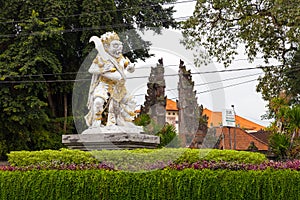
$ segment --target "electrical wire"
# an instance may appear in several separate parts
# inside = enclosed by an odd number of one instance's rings
[[[32,77],[53,76],[61,75],[80,74],[90,74],[87,72],[67,72],[65,73],[60,73],[46,74],[28,75],[22,75],[10,76],[2,75],[0,78],[13,78]],[[273,66],[262,67],[260,65],[259,67],[243,68],[234,69],[215,71],[198,72],[194,72],[190,74],[203,74],[218,73],[233,72],[240,71],[253,70],[266,68],[273,67]],[[149,78],[148,74],[147,76],[141,76],[127,77],[128,80],[132,79]],[[168,77],[178,76],[178,73],[174,73],[176,74],[167,74],[163,76]],[[10,81],[0,80],[0,84],[3,83],[15,83],[15,81]],[[63,82],[64,80],[51,80],[51,82],[55,82],[55,81],[59,82]],[[32,80],[24,80],[24,84],[25,82],[29,82]],[[65,81],[69,82],[70,81],[77,81],[75,80],[65,80]],[[171,66],[175,66],[173,65],[167,65],[163,67]],[[21,80],[17,82],[22,84],[22,80]],[[44,82],[44,80],[40,80],[43,82]],[[300,69],[296,69],[299,70],[300,70]]]
[[[195,93],[197,94],[200,94],[214,91],[223,89],[236,86],[252,82],[257,81],[257,79],[254,79],[250,80],[234,84],[229,85],[222,87],[212,89],[199,92]]]
[[[221,80],[209,82],[206,83],[196,84],[193,86],[202,86],[212,84],[223,82],[230,81],[238,79],[250,77],[255,76],[262,74],[264,73],[256,73],[254,74],[246,75],[242,76],[234,77]],[[171,91],[179,89],[177,88],[174,88],[165,90],[166,91]]]
[[[105,30],[107,29],[108,25],[104,25],[102,26],[84,27],[67,29],[54,31],[49,31],[48,34],[53,33],[61,34],[68,33],[73,33],[85,31],[100,30]],[[0,35],[0,38],[14,38],[18,36],[40,35],[45,35],[45,33],[37,32],[32,32],[30,33],[22,33],[4,34]],[[129,28],[133,28],[133,25],[131,24],[112,24],[114,25],[109,25],[109,27],[112,28],[124,28],[128,27]],[[146,25],[155,22],[167,22],[171,20],[169,19],[164,18],[164,19],[152,21],[145,21],[143,22],[145,26]],[[183,16],[185,17],[179,17],[173,19],[175,20],[184,20],[190,17],[191,16]]]
[[[6,84],[4,83],[8,84],[6,83],[12,84],[27,83],[50,83],[65,82],[77,82],[88,81],[92,81],[89,79],[77,79],[73,80],[32,80],[28,81],[30,80],[26,81],[27,80],[23,81],[0,81],[0,86],[2,83]]]
[[[199,92],[195,93],[197,94],[201,94],[211,92],[213,91],[220,90],[236,86],[246,84],[252,82],[257,81],[257,79],[254,79],[250,80],[242,82],[229,85],[222,87],[212,89]],[[132,95],[136,97],[136,96],[140,96],[145,95],[147,94],[140,94],[136,95]],[[178,99],[178,95],[177,97],[169,98],[170,99]]]
[[[158,6],[162,6],[160,5],[148,5],[144,6],[134,6],[134,7],[118,9],[108,10],[96,12],[83,13],[70,15],[60,16],[54,16],[50,17],[38,18],[38,20],[48,20],[56,18],[67,18],[78,17],[86,15],[90,16],[93,15],[103,14],[103,13],[107,14],[107,13],[123,11],[134,10],[138,8],[140,9],[144,9]],[[8,21],[4,21],[0,22],[0,24],[19,23],[27,22],[30,19],[20,20],[17,21],[13,19],[4,19]],[[187,0],[183,1],[179,1],[163,4],[163,6],[179,4],[186,3],[195,2],[198,0]]]

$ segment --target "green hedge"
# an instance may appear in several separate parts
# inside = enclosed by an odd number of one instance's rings
[[[8,162],[13,166],[21,166],[38,165],[43,164],[47,165],[54,162],[59,163],[71,164],[90,163],[94,163],[98,162],[91,154],[90,152],[83,151],[77,150],[61,149],[59,150],[53,150],[31,151],[13,151],[8,154]]]
[[[59,151],[55,150],[33,151],[15,151],[8,154],[8,160],[11,165],[16,166],[22,166],[46,164],[46,165],[55,162],[68,164],[73,163],[77,164],[84,163],[91,163],[108,162],[114,164],[117,169],[120,168],[124,169],[136,166],[137,167],[144,165],[148,165],[152,163],[161,162],[166,162],[185,163],[183,162],[192,163],[203,160],[227,161],[228,162],[247,163],[258,164],[267,160],[264,154],[249,152],[229,150],[206,149],[172,148],[164,148],[160,149],[146,149],[124,150],[107,150],[86,152],[77,150],[62,149]]]
[[[24,199],[54,200],[81,199],[97,200],[101,199],[108,200],[130,200],[137,199],[148,200],[152,199],[163,200],[167,199],[174,200],[199,200],[203,199],[226,200],[238,199],[253,200],[269,199],[270,200],[293,200],[300,199],[300,172],[296,171],[286,170],[245,171],[209,170],[197,170],[187,169],[182,171],[168,170],[161,170],[144,173],[117,172],[100,170],[93,170],[73,171],[63,170],[59,171],[55,170],[36,170],[23,172],[19,171],[0,171],[0,200],[15,199],[21,200]]]

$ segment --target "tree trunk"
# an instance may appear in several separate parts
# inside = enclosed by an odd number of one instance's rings
[[[64,119],[65,117],[64,121],[64,125],[63,130],[65,134],[67,130],[67,118],[68,112],[67,105],[68,107],[67,98],[67,94],[64,94]]]
[[[51,115],[54,117],[56,117],[55,107],[52,96],[51,91],[49,85],[47,88],[48,92],[47,90],[47,95],[49,106],[51,111]]]

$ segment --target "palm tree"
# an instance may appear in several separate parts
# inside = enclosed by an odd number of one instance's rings
[[[292,147],[294,139],[297,138],[299,138],[300,130],[300,105],[294,105],[296,106],[285,108],[284,111],[285,109],[284,114],[285,119],[286,117],[287,125],[286,129],[287,127],[288,132],[292,133],[291,140],[291,147]]]

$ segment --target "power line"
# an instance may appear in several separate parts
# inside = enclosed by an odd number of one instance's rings
[[[60,73],[46,74],[28,75],[24,75],[8,76],[4,75],[1,77],[8,78],[14,78],[29,77],[33,77],[52,76],[61,75],[80,74],[90,74],[87,72],[67,72],[65,73]],[[214,71],[198,72],[194,72],[190,74],[201,74],[220,73],[230,72],[241,71],[258,69],[262,69],[265,67],[253,67],[251,68],[243,68],[226,70]],[[148,74],[147,76],[141,76],[127,77],[128,81],[130,79],[132,79],[149,78]],[[168,77],[178,76],[178,73],[174,73],[176,74],[167,74],[163,76]],[[0,83],[14,83],[17,81],[1,81],[0,79]],[[55,81],[59,82],[63,82],[64,80],[50,80],[51,82],[55,82]],[[167,65],[163,67],[177,66],[179,65]],[[24,84],[26,82],[30,82],[30,80],[24,80]],[[73,81],[77,81],[75,80],[65,80],[66,81],[68,82]],[[21,83],[22,83],[22,80],[16,82]],[[44,82],[44,80],[40,80],[43,82]],[[270,65],[269,67],[271,67]],[[38,80],[37,82],[39,82]]]
[[[217,73],[232,72],[239,71],[252,70],[261,69],[265,68],[260,66],[258,67],[245,68],[233,69],[227,70],[223,70],[217,71],[219,70],[214,71],[198,72],[191,72],[192,76],[194,74],[206,74]],[[138,77],[129,77],[126,79],[131,79],[146,78],[150,76],[140,76]],[[167,74],[163,76],[165,77],[169,77],[176,76],[179,74],[177,73],[175,74]]]
[[[212,84],[217,83],[228,81],[239,79],[244,78],[255,76],[262,74],[263,73],[256,73],[254,74],[253,74],[241,76],[230,78],[225,79],[216,81],[209,82],[198,84],[193,85],[195,86],[200,86]],[[167,91],[177,90],[179,88],[174,88],[170,89],[165,90]]]
[[[190,74],[203,74],[218,73],[228,72],[241,71],[250,70],[261,69],[265,67],[257,66],[259,67],[250,67],[246,68],[232,69],[228,69],[217,71],[200,72],[193,72]]]
[[[255,81],[257,81],[257,79],[253,79],[251,80],[250,80],[234,84],[229,85],[222,87],[211,89],[199,92],[195,93],[197,94],[200,94],[214,91],[223,89],[232,87],[248,83]],[[147,95],[145,94],[140,94],[136,95],[132,95],[134,96],[138,96]],[[176,98],[169,98],[172,99],[176,99],[179,97],[174,97]]]
[[[83,74],[91,74],[87,72],[65,72],[63,73],[51,73],[43,74],[25,75],[12,75],[14,76],[8,75],[4,75],[0,76],[1,79],[1,77],[6,78],[14,78],[29,77],[33,77],[52,76],[70,75]],[[240,71],[244,69],[248,70],[253,69],[259,69],[275,67],[283,65],[274,65],[270,66],[260,66],[252,68],[247,68],[235,69],[218,71],[200,72],[196,72],[195,74],[214,73],[223,72]],[[154,67],[155,69],[155,66],[149,66],[145,67],[139,67],[135,68],[135,70],[148,69]],[[163,66],[164,68],[169,67],[177,67],[180,65],[176,64],[172,64],[168,65],[165,65]],[[190,66],[194,66],[194,64],[192,63],[187,63],[184,65]],[[295,70],[297,71],[300,69],[295,69],[293,68],[289,70],[286,72],[290,72]],[[235,61],[247,60],[246,58],[244,59],[236,59],[232,61]],[[178,74],[172,74],[170,75],[165,75],[168,76],[173,76]],[[129,79],[136,78],[134,77],[129,77]],[[262,59],[258,57],[257,57],[256,59]],[[143,78],[147,77],[149,76],[145,76]],[[155,65],[154,63],[153,65]]]
[[[101,14],[105,13],[105,14],[114,12],[125,11],[134,10],[138,8],[141,9],[149,8],[158,6],[162,6],[160,5],[156,5],[152,4],[154,5],[138,6],[136,6],[128,8],[117,9],[101,11],[96,12],[82,13],[70,15],[60,16],[54,16],[50,17],[38,18],[38,20],[49,20],[57,18],[65,18],[78,17],[87,15],[88,16]],[[13,19],[4,19],[8,21],[4,21],[0,22],[0,24],[20,23],[26,22],[28,22],[29,19],[19,20],[17,21]],[[196,2],[196,0],[186,0],[184,1],[171,2],[169,3],[163,4],[163,6],[179,4],[185,3]]]
[[[5,83],[49,83],[64,82],[77,82],[88,81],[92,81],[89,79],[77,79],[73,80],[31,80],[25,81],[27,80],[23,81],[0,81],[0,84]]]
[[[4,75],[0,76],[0,78],[15,78],[30,77],[34,77],[51,76],[57,76],[68,75],[85,74],[91,74],[88,72],[64,72],[62,73],[54,73],[40,74],[36,74],[16,75],[12,76],[8,75]],[[152,68],[154,66],[148,66],[146,67],[141,67],[135,68],[135,70],[139,70]],[[162,67],[177,67],[180,65],[175,65],[176,64],[172,65],[165,65]],[[185,65],[193,65],[195,64],[189,63]],[[172,75],[168,75],[166,76],[171,76],[176,75],[178,74],[174,74]],[[131,79],[130,76],[129,79]],[[134,78],[133,76],[132,78]]]
[[[1,77],[8,78],[15,78],[30,77],[35,77],[50,76],[56,76],[67,75],[82,74],[86,74],[89,72],[67,72],[63,73],[53,73],[41,74],[25,75],[18,75],[10,76],[4,75]]]
[[[108,28],[106,27],[115,28],[123,28],[127,27],[129,28],[133,28],[132,24],[115,24],[111,25],[106,25],[100,26],[86,27],[74,28],[62,30],[53,31],[49,31],[48,34],[53,33],[63,34],[64,33],[72,33],[85,31],[100,30],[105,30]],[[6,34],[0,35],[0,39],[1,37],[6,38],[13,38],[19,36],[39,35],[43,34],[44,35],[46,33],[37,32],[34,32],[30,33],[22,33]],[[145,25],[155,22],[165,22],[170,21],[170,19],[164,18],[160,20],[151,21],[147,21],[141,22]],[[186,16],[182,17],[174,18],[174,20],[182,20],[186,19],[191,16]]]
[[[197,92],[196,94],[200,94],[210,92],[217,90],[219,90],[227,88],[236,86],[248,83],[255,81],[257,81],[257,79],[254,79],[250,80],[234,84],[233,84],[226,86],[218,88],[210,89],[211,90],[206,90],[201,92]]]
[[[12,76],[6,75],[2,75],[2,77],[7,78],[15,78],[30,77],[34,77],[51,76],[57,76],[66,75],[83,74],[91,74],[88,72],[65,72],[63,73],[52,73],[42,74],[26,75],[16,75]],[[164,67],[174,67],[174,66],[178,67],[180,65],[164,65]],[[151,65],[150,67],[146,67],[136,68],[136,70],[141,69],[151,68]],[[164,76],[174,76],[178,75],[177,72],[176,74],[172,74],[166,75]],[[141,78],[141,76],[139,77],[128,77],[127,79]],[[142,76],[142,78],[146,78],[150,76]],[[211,73],[215,73],[219,71],[212,71]],[[202,72],[204,73],[208,73],[210,72]]]

